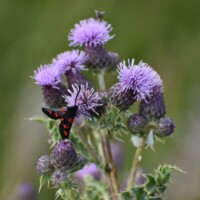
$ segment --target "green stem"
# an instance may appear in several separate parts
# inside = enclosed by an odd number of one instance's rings
[[[104,76],[105,76],[105,71],[103,70],[102,69],[100,73],[98,73],[98,81],[100,90],[105,91],[106,88]]]
[[[141,145],[137,148],[132,162],[132,166],[130,171],[128,183],[127,188],[128,190],[134,185],[136,172],[137,171],[138,163],[140,162],[142,153],[144,149],[146,141],[146,137],[144,138],[142,138],[142,140]]]

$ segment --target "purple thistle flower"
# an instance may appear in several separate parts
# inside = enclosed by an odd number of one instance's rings
[[[118,76],[119,82],[123,90],[127,90],[131,89],[134,93],[137,100],[143,99],[145,100],[146,98],[151,96],[152,91],[154,87],[158,86],[162,87],[162,81],[160,77],[157,73],[157,72],[153,70],[150,66],[145,63],[141,61],[138,65],[134,65],[134,59],[131,60],[133,61],[128,60],[128,67],[124,61],[118,64]]]
[[[105,21],[104,20],[100,21],[99,19],[90,18],[88,19],[82,20],[77,24],[75,24],[75,26],[70,32],[68,38],[70,42],[70,46],[84,46],[82,45],[89,46],[96,46],[105,44],[108,41],[114,37],[115,36],[110,36],[109,34],[112,30],[111,24],[109,24]]]
[[[100,112],[97,112],[97,108],[98,109],[98,111],[101,106],[103,109],[103,105],[102,100],[98,93],[95,92],[94,89],[89,87],[88,84],[79,86],[75,84],[73,85],[72,86],[72,90],[68,90],[68,91],[70,94],[70,96],[65,96],[65,100],[70,108],[71,107],[75,105],[79,106],[78,107],[78,113],[81,113],[87,116],[98,116]],[[80,89],[80,91],[79,95],[78,93],[79,91]],[[77,93],[78,95],[77,97]]]
[[[101,173],[97,166],[93,163],[92,163],[88,165],[87,165],[82,169],[78,171],[75,173],[75,177],[78,179],[83,180],[85,176],[91,176],[96,179],[99,179],[101,175]]]
[[[52,62],[55,66],[56,67],[60,69],[61,73],[65,73],[69,71],[73,71],[71,72],[75,73],[79,70],[83,70],[84,68],[84,64],[88,58],[87,59],[87,55],[83,52],[78,50],[74,50],[72,51],[68,51],[61,53],[55,58],[54,58]]]
[[[35,79],[35,83],[41,86],[56,86],[60,81],[61,74],[58,68],[57,68],[52,65],[40,65],[40,66],[37,71],[36,69],[34,72],[34,76],[33,78]]]

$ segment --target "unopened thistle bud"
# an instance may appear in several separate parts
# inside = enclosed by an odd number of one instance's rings
[[[56,169],[52,175],[51,177],[51,181],[54,186],[57,186],[68,179],[67,173],[66,173],[64,169]]]
[[[160,87],[155,87],[153,90],[152,95],[145,100],[142,100],[139,107],[139,112],[141,115],[147,119],[158,119],[162,118],[165,114],[166,112],[165,108],[165,104],[162,92]]]
[[[69,140],[63,140],[59,142],[54,146],[50,155],[50,160],[52,164],[55,168],[58,168],[69,169],[69,170],[76,164],[77,160],[77,155],[73,145]]]
[[[170,118],[164,117],[166,118],[161,118],[159,121],[158,126],[157,135],[162,137],[163,136],[168,136],[172,134],[174,130],[175,127],[174,124],[173,120]]]
[[[88,56],[88,59],[85,64],[88,68],[93,69],[98,71],[103,70],[110,70],[116,68],[118,63],[119,63],[120,59],[118,54],[113,52],[107,51],[101,46],[87,46],[86,48],[85,46],[85,51]]]
[[[39,173],[37,174],[44,175],[51,174],[53,172],[54,168],[50,161],[49,155],[44,155],[42,156],[37,160],[36,165],[36,171]]]
[[[43,86],[42,89],[43,99],[45,103],[48,107],[55,108],[65,107],[66,105],[66,103],[63,97],[63,95],[65,95],[67,94],[67,90],[64,85],[63,85],[59,83],[55,86],[57,87],[47,86]]]
[[[129,129],[131,132],[132,133],[135,135],[142,135],[144,133],[145,127],[147,123],[146,119],[141,115],[137,114],[132,114],[134,115],[130,116],[127,122],[127,125]]]
[[[66,72],[65,74],[67,78],[68,87],[71,91],[72,88],[73,90],[72,85],[75,84],[79,86],[82,85],[86,86],[87,84],[89,88],[92,88],[92,86],[90,82],[83,76],[85,75],[83,75],[78,71],[75,73],[74,73],[70,71]]]
[[[136,100],[134,94],[132,90],[123,90],[121,86],[122,85],[118,83],[114,85],[110,88],[109,92],[109,96],[110,102],[122,111],[124,111],[130,107],[135,101]]]
[[[75,172],[81,169],[85,166],[85,160],[81,155],[77,153],[77,159],[73,167],[72,166],[72,170],[69,171],[71,172]]]

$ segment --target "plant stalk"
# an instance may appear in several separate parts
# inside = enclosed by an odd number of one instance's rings
[[[115,200],[119,200],[119,187],[117,179],[117,175],[116,170],[112,156],[110,144],[109,137],[107,132],[103,130],[101,130],[101,134],[102,144],[103,151],[105,162],[105,173],[108,178],[111,191],[112,199]]]
[[[116,170],[112,156],[110,144],[110,139],[108,133],[105,129],[100,129],[101,140],[103,153],[104,158],[105,162],[105,173],[108,178],[111,192],[111,196],[113,200],[120,200],[119,195],[119,187],[118,183]],[[98,75],[98,79],[99,87],[101,91],[105,91],[106,90],[105,79],[105,72],[106,71],[102,70],[101,71]]]
[[[99,87],[101,91],[105,91],[106,90],[105,79],[104,81],[105,71],[103,70],[102,69],[100,73],[98,73],[98,79]]]
[[[135,153],[134,156],[132,163],[132,166],[130,171],[128,183],[127,187],[128,191],[133,185],[134,187],[136,173],[137,171],[139,161],[140,163],[142,153],[144,149],[146,141],[146,137],[144,138],[142,138],[142,140],[141,145],[137,148]]]

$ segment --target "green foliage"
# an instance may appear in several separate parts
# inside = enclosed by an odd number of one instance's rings
[[[110,198],[107,190],[104,186],[104,184],[103,184],[99,181],[97,181],[90,177],[86,177],[85,179],[86,189],[83,197],[82,200],[90,200],[88,199],[95,200],[110,200]]]
[[[129,200],[133,199],[138,200],[162,200],[164,197],[164,191],[166,190],[167,186],[170,182],[170,177],[172,172],[176,171],[183,172],[181,169],[175,166],[167,165],[162,165],[164,166],[159,166],[155,171],[155,175],[149,174],[144,175],[145,179],[146,179],[144,184],[142,185],[132,187],[129,191],[124,191],[121,195],[122,199],[125,200]]]
[[[56,193],[56,200],[59,197],[63,198],[61,199],[72,200],[81,200],[81,196],[79,190],[77,186],[77,183],[72,179],[70,179],[64,182],[59,186],[58,185],[58,189]]]
[[[43,186],[47,183],[49,184],[50,179],[51,175],[44,175],[40,177],[39,189],[39,193],[40,192]]]
[[[119,109],[112,105],[110,105],[108,109],[107,109],[105,114],[100,118],[100,123],[99,121],[100,126],[101,127],[99,128],[106,129],[110,132],[108,133],[112,133],[112,136],[115,138],[122,133],[122,132],[127,133],[128,130],[125,124],[124,123],[123,116],[122,116],[123,114]]]

